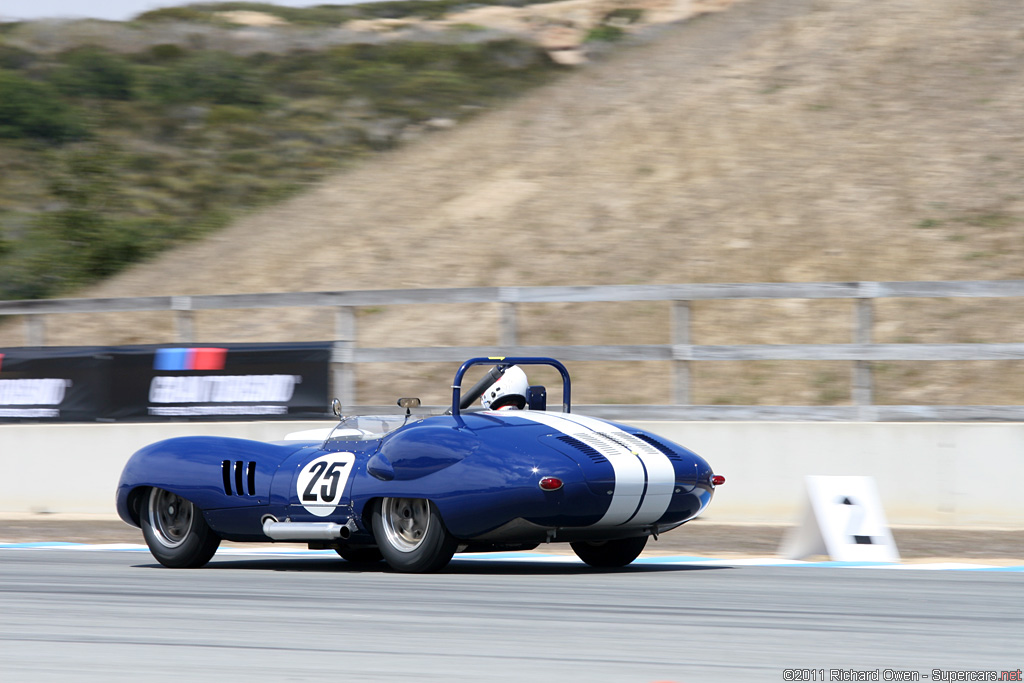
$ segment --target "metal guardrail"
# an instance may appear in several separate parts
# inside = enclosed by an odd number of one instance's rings
[[[872,403],[871,361],[931,361],[1024,360],[1024,343],[916,344],[873,343],[874,300],[890,298],[1024,298],[1024,280],[998,281],[920,281],[898,282],[691,284],[374,290],[121,298],[0,301],[0,316],[24,316],[27,346],[45,346],[45,320],[54,314],[170,311],[176,316],[176,344],[193,342],[193,313],[202,310],[329,307],[335,309],[334,390],[346,406],[356,406],[354,366],[364,363],[415,362],[460,362],[469,357],[495,355],[548,356],[567,361],[670,361],[673,365],[673,404],[668,406],[583,406],[590,414],[629,419],[723,420],[828,420],[875,421],[934,420],[1024,420],[1024,406],[879,406]],[[690,364],[694,362],[759,360],[846,361],[853,363],[852,406],[693,406],[690,400]],[[853,339],[845,344],[725,345],[698,345],[690,343],[690,302],[745,299],[848,299],[853,301]],[[527,303],[638,302],[643,301],[672,301],[672,339],[670,344],[642,345],[519,346],[516,306]],[[493,346],[373,348],[356,347],[356,309],[362,306],[423,305],[454,303],[501,304],[501,319],[498,343]]]

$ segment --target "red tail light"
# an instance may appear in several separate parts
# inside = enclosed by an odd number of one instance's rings
[[[539,486],[542,490],[549,491],[554,491],[562,488],[563,482],[558,478],[549,476],[545,476],[539,480]]]
[[[726,480],[723,475],[716,474],[711,477],[711,482],[713,486],[719,486],[724,484]]]

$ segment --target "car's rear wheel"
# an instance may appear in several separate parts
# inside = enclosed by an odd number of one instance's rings
[[[171,492],[153,487],[142,501],[140,512],[140,523],[146,543],[154,557],[165,566],[173,568],[194,568],[203,566],[212,558],[220,544],[220,539],[204,520],[201,510],[189,501]]]
[[[388,565],[397,571],[408,572],[430,572],[442,569],[451,559],[458,545],[445,528],[435,505],[427,499],[407,498],[384,498],[374,509],[372,520],[373,532],[380,551]]]
[[[623,567],[631,563],[641,554],[648,540],[647,536],[605,541],[591,541],[575,542],[570,544],[573,551],[582,561],[591,566],[601,568]]]

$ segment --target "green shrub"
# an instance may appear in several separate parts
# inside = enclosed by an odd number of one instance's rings
[[[27,68],[37,60],[36,56],[26,50],[8,45],[0,44],[0,69],[21,70]]]
[[[406,77],[406,71],[401,64],[381,63],[374,61],[364,63],[339,75],[357,91],[369,96],[384,97],[392,95],[396,85]]]
[[[323,95],[334,96],[344,95],[344,88],[337,77],[338,68],[336,60],[332,58],[330,53],[301,50],[282,55],[259,55],[249,58],[250,65],[262,69],[264,83],[279,94],[289,98],[309,98]]]
[[[206,121],[209,125],[220,126],[238,124],[251,123],[259,119],[259,114],[255,111],[235,105],[218,105],[211,108],[207,114]]]
[[[169,43],[165,43],[152,46],[138,57],[139,60],[149,63],[161,64],[176,61],[182,58],[187,54],[186,50],[177,44]]]
[[[241,58],[222,52],[202,51],[166,66],[153,69],[147,74],[145,87],[146,93],[164,104],[196,103],[231,104],[246,106],[257,106],[263,104],[265,97],[258,76]]]
[[[474,63],[465,57],[460,63],[461,68],[468,69],[482,77],[509,71],[519,71],[547,67],[553,65],[546,52],[536,45],[517,39],[500,39],[468,47],[474,47],[481,58]],[[462,54],[472,54],[468,50],[464,50]]]
[[[458,50],[456,46],[441,45],[430,43],[411,41],[397,41],[379,47],[375,56],[378,60],[390,63],[402,65],[405,69],[431,69],[439,65],[450,64],[452,58]]]
[[[53,209],[37,214],[34,223],[34,237],[39,243],[35,248],[36,258],[28,261],[39,274],[49,293],[68,290],[108,276],[166,246],[167,224],[157,219],[130,216],[122,179],[127,172],[129,159],[109,143],[98,142],[83,145],[51,157],[50,191],[56,203]]]
[[[602,23],[610,23],[615,24],[619,23],[634,24],[640,21],[644,13],[643,9],[637,8],[618,8],[607,13],[604,18]]]
[[[210,17],[208,13],[187,6],[185,7],[171,7],[158,9],[145,12],[135,17],[135,21],[144,22],[188,22],[205,23],[209,21]]]
[[[56,142],[63,142],[84,137],[86,133],[84,126],[78,122],[75,110],[64,103],[48,85],[35,82],[11,72],[0,70],[0,138],[38,138]]]
[[[436,19],[441,17],[450,10],[452,4],[443,0],[386,0],[382,2],[361,3],[358,8],[361,14],[374,18],[401,18],[411,16],[416,16],[431,19]]]
[[[448,71],[421,71],[405,79],[395,90],[396,95],[428,105],[437,106],[449,106],[459,102],[464,102],[476,93],[473,84],[467,81],[462,75]]]
[[[603,24],[590,29],[584,39],[584,42],[594,42],[598,41],[609,42],[619,41],[624,35],[624,30],[616,26]]]
[[[122,57],[94,47],[83,47],[64,54],[59,58],[63,64],[52,74],[51,81],[60,92],[71,96],[115,100],[127,100],[132,98],[135,75],[131,64]]]

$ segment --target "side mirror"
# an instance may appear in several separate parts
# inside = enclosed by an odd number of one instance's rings
[[[334,415],[340,418],[342,414],[342,405],[340,399],[334,398],[331,404],[331,408]]]
[[[421,403],[420,398],[399,398],[397,402],[398,406],[406,409],[406,413],[407,419],[411,414],[411,409],[420,407]]]

